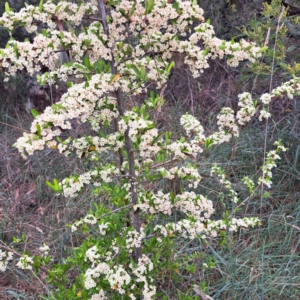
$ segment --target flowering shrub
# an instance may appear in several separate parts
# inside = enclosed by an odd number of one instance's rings
[[[173,53],[185,53],[184,61],[196,78],[209,66],[209,59],[226,58],[229,65],[235,67],[243,60],[256,61],[266,49],[243,40],[227,42],[216,38],[212,25],[204,21],[202,9],[190,1],[136,1],[104,2],[100,0],[78,5],[67,1],[60,1],[58,5],[41,1],[39,7],[28,6],[17,13],[12,12],[7,3],[5,13],[0,19],[0,24],[10,32],[22,25],[28,32],[35,32],[39,23],[43,28],[32,41],[18,42],[11,38],[6,48],[0,50],[0,61],[7,78],[24,69],[32,75],[47,66],[48,72],[38,77],[40,83],[54,85],[65,81],[68,89],[59,102],[47,107],[42,114],[32,109],[35,118],[28,133],[19,138],[15,145],[24,158],[38,150],[49,148],[65,156],[84,158],[91,162],[89,171],[83,174],[74,174],[60,181],[47,182],[48,186],[67,197],[77,197],[88,185],[99,198],[93,211],[86,212],[86,216],[70,225],[71,232],[81,230],[87,234],[86,239],[62,262],[55,264],[51,261],[51,251],[46,244],[40,248],[41,255],[32,257],[29,253],[24,253],[16,264],[19,268],[34,271],[47,270],[49,284],[55,286],[44,299],[153,299],[163,295],[157,287],[162,273],[180,274],[179,261],[171,250],[178,240],[199,238],[207,241],[221,232],[245,229],[260,224],[257,217],[237,219],[233,213],[221,219],[215,219],[213,202],[197,191],[201,178],[197,164],[197,157],[210,148],[239,136],[240,127],[246,124],[258,113],[260,121],[269,117],[268,104],[285,93],[291,98],[300,92],[300,78],[295,78],[261,97],[259,107],[248,92],[239,95],[239,111],[224,106],[220,112],[217,123],[219,130],[210,135],[205,135],[204,129],[194,116],[187,114],[179,118],[186,135],[178,139],[173,137],[171,132],[162,132],[151,118],[152,113],[164,105],[163,92],[174,63],[172,59]],[[248,186],[250,195],[258,191],[258,185],[271,186],[272,172],[281,151],[286,150],[280,141],[275,144],[276,148],[267,153],[266,161],[256,182],[247,177],[243,181]],[[240,199],[220,166],[213,165],[211,172],[228,191],[228,196],[234,204],[242,205],[244,200]],[[89,123],[93,135],[86,135],[77,138],[65,137],[62,132],[71,128],[74,118],[80,123]],[[0,253],[0,270],[5,271],[9,262],[19,255],[6,246]],[[161,181],[172,182],[176,180],[180,181],[180,191],[172,191],[160,185]],[[70,62],[59,67],[58,63],[60,51],[68,51]],[[139,106],[129,105],[131,97],[145,95]],[[72,31],[63,31],[63,21],[82,30]],[[157,94],[149,90],[149,83],[154,83],[161,92]],[[90,22],[85,28],[82,24],[83,18]],[[72,267],[76,267],[76,277],[71,274]]]

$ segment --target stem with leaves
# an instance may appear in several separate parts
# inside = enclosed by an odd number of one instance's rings
[[[132,146],[132,142],[129,136],[129,129],[128,127],[124,134],[125,142],[125,150],[127,154],[128,158],[129,170],[129,175],[130,189],[132,205],[135,206],[138,202],[138,196],[137,192],[135,188],[136,179],[135,168],[135,163],[134,150]],[[103,0],[98,0],[98,5],[101,16],[104,33],[108,36],[109,32],[107,23],[106,18],[106,11],[105,6]],[[117,101],[119,114],[121,117],[124,116],[125,111],[124,104],[124,96],[120,88],[116,91],[116,95]],[[141,225],[139,213],[139,208],[133,211],[131,218],[131,222],[135,230],[140,233]],[[134,254],[134,258],[137,263],[142,256],[142,251],[141,247],[137,247]],[[117,68],[115,62],[112,52],[111,69],[112,74],[118,74]],[[124,160],[122,151],[123,150],[119,149],[119,155],[120,165],[121,167]],[[119,121],[115,120],[115,130],[118,131],[118,122]]]

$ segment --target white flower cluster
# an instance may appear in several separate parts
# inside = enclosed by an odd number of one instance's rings
[[[272,99],[272,95],[267,93],[263,94],[260,98],[261,102],[266,106],[268,106]],[[265,107],[260,111],[259,120],[262,121],[262,119],[268,119],[271,115],[266,107]]]
[[[212,54],[214,57],[228,55],[230,64],[236,66],[239,61],[246,59],[253,60],[261,56],[260,49],[253,44],[242,41],[238,43],[226,42],[213,37],[214,33],[212,26],[206,23],[199,25],[187,41],[182,41],[174,37],[179,34],[183,36],[187,34],[187,29],[195,20],[204,21],[203,14],[203,10],[193,3],[188,1],[178,1],[179,9],[176,9],[173,5],[163,1],[156,1],[151,13],[146,13],[143,1],[134,1],[135,8],[132,12],[133,1],[123,1],[117,9],[111,12],[112,21],[109,25],[110,34],[108,46],[118,45],[114,50],[115,57],[121,61],[126,57],[128,49],[131,50],[133,59],[137,62],[139,66],[147,68],[149,71],[147,75],[149,79],[154,79],[160,86],[168,78],[158,70],[163,69],[166,65],[160,61],[142,57],[148,50],[155,52],[162,53],[163,59],[170,59],[173,52],[182,53],[186,53],[185,63],[189,66],[195,77],[200,75],[204,68],[209,68],[208,59]],[[136,47],[124,42],[126,38],[129,34],[136,36],[141,36]],[[126,69],[122,63],[120,63],[120,70]],[[130,15],[128,27],[128,20],[123,13]],[[205,49],[199,46],[200,42],[205,44]],[[175,25],[170,24],[171,19]]]
[[[222,185],[228,190],[232,199],[230,200],[237,204],[239,201],[238,195],[237,193],[232,186],[231,182],[227,179],[224,171],[221,167],[215,164],[214,166],[213,164],[211,171],[211,175],[218,175],[219,180]]]
[[[300,95],[300,77],[295,77],[289,81],[284,83],[280,86],[274,89],[269,93],[267,93],[263,94],[260,98],[261,102],[263,103],[265,107],[261,110],[259,118],[260,122],[263,118],[269,118],[271,115],[268,110],[267,106],[271,103],[271,101],[282,96],[286,94],[287,95],[289,99],[293,99],[295,95]]]
[[[89,214],[85,216],[82,221],[87,224],[89,224],[93,225],[97,223],[97,220],[94,215],[90,214]]]
[[[229,142],[232,136],[234,136],[238,137],[239,135],[239,128],[237,124],[236,125],[236,120],[232,109],[228,107],[223,107],[221,111],[217,117],[218,120],[217,123],[219,127],[219,131],[214,132],[214,133],[207,137],[207,140],[211,140],[215,145],[224,143],[225,142]],[[246,108],[244,107],[239,113],[237,118],[239,123],[243,123],[244,124],[243,118],[245,118],[245,113]]]
[[[256,108],[255,107],[254,102],[250,93],[245,92],[243,93],[238,95],[239,100],[238,105],[242,108],[237,112],[237,116],[236,117],[240,125],[244,125],[249,122],[256,112]]]
[[[113,110],[114,114],[110,115],[102,113],[95,115],[95,111],[104,106],[107,106],[111,104],[111,99],[104,97],[106,93],[113,92],[116,88],[116,84],[109,84],[110,80],[110,74],[105,74],[101,75],[93,75],[87,87],[84,83],[74,85],[62,96],[61,101],[45,109],[44,113],[36,117],[31,126],[31,134],[24,133],[22,137],[18,139],[16,146],[25,158],[27,153],[32,155],[35,150],[42,150],[45,146],[51,142],[50,146],[54,146],[53,141],[55,137],[61,134],[59,127],[63,129],[71,129],[71,124],[69,120],[76,118],[82,123],[86,122],[89,118],[98,118],[99,123],[106,121],[110,121],[117,116],[114,108]],[[112,140],[117,137],[112,136]],[[40,134],[37,132],[40,130]],[[107,103],[107,98],[109,102]],[[108,137],[108,142],[110,141]]]
[[[98,225],[100,234],[104,236],[105,234],[106,236],[106,229],[108,228],[109,224],[110,223],[102,223]]]
[[[185,238],[189,239],[193,239],[197,237],[204,239],[208,237],[216,237],[219,230],[225,230],[236,231],[240,228],[247,229],[245,228],[256,226],[260,223],[258,218],[254,217],[238,219],[233,218],[231,221],[218,220],[216,221],[208,220],[204,223],[199,221],[192,221],[185,219],[181,220],[176,223],[169,223],[165,225],[159,225],[155,226],[154,231],[164,237],[171,237],[175,235],[180,235]],[[158,235],[157,239],[162,242],[162,240]]]
[[[90,300],[104,300],[108,299],[105,292],[102,290],[101,289],[98,293],[93,295]]]
[[[32,270],[32,265],[30,265],[34,263],[33,258],[25,254],[18,260],[20,261],[16,264],[20,269],[27,270]]]
[[[99,253],[98,252],[97,254],[98,250],[97,246],[94,246],[90,248],[86,251],[86,254],[85,261],[89,260],[92,264],[93,267],[97,261],[98,263],[98,261],[100,258],[101,257]]]
[[[184,114],[180,119],[180,122],[181,126],[185,129],[188,136],[195,135],[195,141],[197,142],[205,140],[204,131],[204,130],[202,126],[198,120],[194,117],[188,114]]]
[[[13,259],[13,253],[9,251],[5,252],[0,249],[0,272],[5,272],[9,261]]]
[[[231,135],[239,137],[239,130],[237,125],[236,124],[233,110],[231,108],[227,107],[223,107],[221,110],[220,114],[217,117],[218,120],[217,123],[219,127],[220,132],[222,131],[229,132]]]
[[[181,179],[186,181],[189,182],[189,187],[192,187],[197,188],[201,180],[201,177],[198,171],[196,166],[192,167],[191,166],[187,166],[179,167],[177,166],[170,169],[169,170],[163,167],[159,168],[158,170],[163,177],[171,180],[175,178],[176,175]]]
[[[161,149],[158,144],[157,142],[152,142],[157,138],[158,134],[158,130],[155,128],[148,130],[141,136],[141,141],[139,144],[139,150],[140,150],[139,154],[142,158],[147,159],[156,155]]]
[[[201,178],[201,177],[198,171],[197,167],[188,167],[182,166],[184,167],[179,167],[177,170],[177,174],[181,179],[186,180],[189,182],[190,182],[189,187],[197,188],[200,182]]]
[[[103,274],[108,274],[108,273],[110,270],[110,268],[108,264],[103,262],[98,262],[95,264],[94,262],[92,263],[96,265],[91,267],[93,268],[86,269],[88,270],[85,273],[85,278],[84,285],[86,289],[90,289],[96,287],[96,282],[95,280]],[[90,255],[91,255],[91,253],[87,254]]]
[[[107,135],[106,137],[92,136],[86,136],[79,138],[74,138],[73,140],[69,138],[56,146],[56,141],[48,142],[48,146],[53,149],[58,148],[59,152],[65,155],[65,156],[69,156],[72,151],[80,158],[84,155],[89,155],[95,158],[101,153],[109,153],[113,147],[115,149],[121,148],[124,146],[124,142],[118,139],[123,135],[117,132]]]
[[[224,130],[220,130],[215,132],[208,137],[209,140],[212,140],[214,145],[225,143],[230,141],[232,137],[232,134],[229,132]]]
[[[231,220],[223,221],[225,220],[209,221],[207,224],[207,229],[209,233],[213,236],[216,236],[217,232],[217,230],[228,230],[234,232],[235,232],[240,228],[245,229],[259,225],[260,223],[259,219],[255,217],[248,217],[246,218],[239,219],[233,218]]]
[[[280,152],[285,152],[287,149],[283,146],[281,141],[278,141],[273,144],[278,147],[277,148],[276,150],[272,150],[267,153],[266,160],[264,164],[261,168],[262,172],[262,174],[259,178],[258,183],[263,184],[270,188],[272,184],[272,169],[277,166],[275,162],[276,160],[280,160],[281,159],[279,155],[277,154]]]
[[[128,249],[129,253],[132,253],[134,249],[139,248],[142,246],[142,241],[145,237],[145,233],[142,227],[139,232],[133,229],[134,230],[129,230],[126,234],[126,248]]]
[[[175,199],[175,207],[180,211],[186,214],[187,216],[195,218],[197,220],[202,222],[210,218],[214,211],[213,205],[212,201],[211,201],[207,199],[202,195],[197,195],[193,192],[184,192],[181,194],[176,196]]]
[[[154,124],[152,123],[154,122],[146,120],[142,117],[141,117],[136,113],[132,111],[126,111],[125,114],[124,119],[120,120],[119,123],[119,127],[121,132],[124,133],[129,127],[129,135],[132,141],[136,143],[138,133],[145,130]]]
[[[259,119],[259,121],[262,121],[263,119],[267,119],[271,117],[271,113],[270,112],[269,113],[267,109],[263,108],[260,112]]]
[[[153,284],[153,279],[146,275],[153,270],[153,264],[147,255],[142,255],[136,264],[130,263],[129,268],[132,272],[131,276],[122,266],[118,265],[111,267],[106,263],[100,262],[100,256],[97,252],[97,248],[95,246],[86,251],[86,258],[92,263],[92,267],[85,272],[85,278],[84,285],[86,289],[90,289],[96,287],[97,278],[104,277],[110,284],[111,289],[115,292],[117,292],[121,295],[127,294],[132,300],[138,299],[129,290],[133,291],[136,287],[136,283],[143,283],[142,293],[145,300],[151,300],[156,292],[156,288]],[[108,299],[106,294],[104,291],[100,290],[98,294],[94,294],[91,299],[93,300],[104,299]],[[130,284],[134,278],[134,283],[130,285]]]
[[[253,180],[247,176],[245,176],[242,180],[242,181],[246,186],[247,184],[248,189],[251,194],[253,193],[255,188],[255,184]]]
[[[100,262],[93,267],[88,269],[85,273],[85,278],[84,285],[86,289],[90,289],[94,287],[96,287],[96,279],[103,275],[109,282],[112,290],[117,291],[120,295],[125,294],[125,291],[124,286],[128,286],[131,281],[131,277],[130,276],[123,267],[119,265],[115,265],[115,266],[111,268],[108,264],[101,262]]]
[[[151,193],[151,195],[146,195],[140,194],[139,197],[139,203],[134,206],[135,211],[138,208],[148,213],[155,214],[161,212],[161,213],[171,215],[173,204],[172,205],[170,194],[165,194],[161,191],[156,192],[158,193]]]
[[[71,231],[73,232],[77,231],[78,227],[83,226],[81,225],[88,224],[93,225],[97,224],[97,220],[95,216],[91,214],[89,214],[84,217],[84,218],[77,221],[73,224],[71,226]],[[106,234],[106,230],[104,230],[108,228],[109,223],[103,223],[99,224],[99,230],[102,236]]]
[[[140,282],[144,283],[143,288],[143,299],[147,300],[151,300],[156,293],[156,287],[152,284],[152,278],[146,275],[153,270],[153,264],[149,257],[143,254],[139,259],[137,265],[131,263],[129,266],[131,268],[132,272],[136,277],[135,282]],[[133,295],[131,295],[131,299],[133,300],[138,299]],[[136,286],[134,285],[130,287],[132,289]],[[148,281],[150,281],[150,285],[149,283]]]
[[[83,189],[84,185],[89,184],[92,179],[91,172],[87,172],[87,173],[82,174],[77,178],[73,176],[70,178],[65,178],[61,183],[63,191],[64,196],[67,197],[76,197],[81,190]]]
[[[138,147],[139,149],[138,155],[144,160],[154,156],[161,150],[161,148],[156,140],[158,136],[158,130],[155,128],[153,128],[154,125],[152,121],[148,121],[138,115],[134,112],[128,110],[125,114],[125,118],[119,121],[119,128],[120,132],[124,133],[129,128],[129,135],[132,141],[135,142],[139,139]]]
[[[85,185],[92,184],[95,186],[100,186],[102,182],[112,182],[114,177],[119,175],[120,170],[113,165],[108,165],[103,167],[103,169],[99,171],[95,170],[90,171],[75,177],[76,176],[71,176],[70,178],[66,178],[61,182],[63,193],[65,197],[76,197],[81,190],[83,189]]]
[[[198,154],[203,152],[203,150],[200,145],[198,141],[193,140],[190,142],[180,141],[180,140],[172,143],[166,146],[166,151],[167,149],[170,154],[174,155],[174,159],[185,159],[188,157],[195,159],[197,159],[196,158]]]
[[[11,31],[15,28],[22,26],[29,32],[33,32],[37,31],[36,23],[41,22],[48,25],[47,34],[38,34],[34,39],[33,44],[28,41],[22,42],[18,42],[13,40],[9,41],[8,46],[2,50],[2,56],[0,56],[0,60],[7,71],[6,75],[14,75],[16,71],[26,68],[29,73],[33,74],[41,68],[41,63],[53,69],[59,58],[59,51],[62,45],[72,45],[72,39],[69,38],[72,34],[65,32],[63,34],[55,30],[56,24],[55,20],[61,21],[66,20],[73,22],[76,25],[80,24],[83,16],[87,13],[95,13],[97,8],[89,3],[80,5],[64,1],[61,1],[58,6],[52,3],[44,3],[42,11],[31,5],[26,7],[15,13],[6,11],[0,19],[0,25]],[[77,37],[73,35],[73,41]]]
[[[267,93],[263,94],[260,98],[261,102],[266,105],[267,105],[271,102],[272,98],[272,95]]]
[[[206,53],[206,57],[210,56],[214,58],[218,57],[222,59],[225,55],[228,56],[228,64],[233,67],[238,66],[239,62],[243,60],[249,60],[253,62],[258,58],[262,56],[261,48],[256,46],[255,43],[250,43],[242,39],[238,42],[233,41],[229,42],[221,40],[214,36],[214,31],[212,25],[207,23],[203,23],[194,29],[196,32],[189,38],[194,44],[200,40],[202,40],[204,44],[211,53],[208,55]]]
[[[42,255],[47,256],[49,253],[50,249],[48,245],[44,244],[42,245],[44,246],[39,247],[39,250],[44,254]]]
[[[300,77],[295,77],[289,81],[284,83],[280,86],[276,88],[271,91],[271,99],[272,101],[273,97],[280,97],[286,93],[289,99],[293,99],[295,95],[299,95],[300,93]]]
[[[232,232],[236,232],[239,228],[244,228],[253,227],[259,224],[259,219],[257,218],[249,218],[239,219],[233,218],[230,220],[230,224],[228,230]]]
[[[197,221],[196,222],[185,219],[184,219],[174,223],[169,223],[165,225],[156,225],[154,228],[154,232],[158,233],[164,237],[171,237],[175,235],[179,235],[183,237],[184,238],[191,239],[195,239],[196,237],[200,237],[204,238],[206,236],[203,234],[208,233],[208,232],[206,227],[204,223]],[[157,237],[158,241],[162,241],[162,240],[159,236]]]

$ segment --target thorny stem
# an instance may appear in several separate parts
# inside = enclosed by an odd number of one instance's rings
[[[131,140],[129,136],[129,129],[128,127],[124,134],[125,138],[125,149],[127,153],[128,157],[129,168],[130,184],[131,203],[134,207],[138,202],[138,195],[135,187],[136,179],[135,168],[134,151]],[[98,0],[98,5],[101,16],[104,33],[108,36],[109,32],[107,23],[106,18],[106,13],[105,6],[103,0]],[[124,116],[125,112],[124,103],[124,97],[122,92],[119,88],[116,92],[117,101],[119,114],[120,116]],[[132,225],[137,232],[140,232],[141,225],[140,220],[139,213],[139,209],[133,211],[131,218]],[[141,247],[135,248],[134,258],[137,263],[142,256],[142,251]],[[111,69],[112,74],[117,74],[117,69],[114,58],[113,54],[112,52]],[[120,164],[122,167],[123,159],[123,155],[121,149],[119,149],[119,154]],[[118,130],[117,123],[117,119],[115,122],[116,130]]]

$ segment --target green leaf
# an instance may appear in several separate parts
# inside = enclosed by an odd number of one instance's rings
[[[90,70],[91,70],[91,65],[90,61],[88,57],[85,57],[83,61],[85,66]]]
[[[282,62],[280,62],[279,64],[285,71],[288,67],[288,65],[286,63]]]
[[[58,5],[55,10],[55,13],[60,9],[61,5]]]
[[[250,49],[254,46],[252,44],[243,49],[245,51],[251,50]]]
[[[59,109],[60,110],[66,110],[66,108],[60,103],[56,103],[58,104],[54,104],[51,106],[55,113],[57,113]]]
[[[209,53],[209,48],[205,48],[207,49],[204,49],[202,53],[204,57]]]
[[[51,182],[47,181],[46,180],[46,185],[52,189],[55,190],[55,184],[54,186]]]
[[[146,14],[152,13],[150,12],[153,10],[154,6],[154,0],[146,0],[145,3]]]
[[[44,11],[43,10],[43,0],[40,0],[39,7],[40,12]]]
[[[129,16],[133,16],[132,15],[134,12],[136,7],[136,3],[135,1],[129,12]]]
[[[149,12],[151,12],[153,10],[154,6],[154,0],[149,0]]]
[[[257,53],[262,53],[266,51],[267,49],[268,51],[268,46],[265,46],[261,48]]]
[[[10,13],[11,9],[8,2],[5,2],[5,11],[6,13]]]
[[[168,75],[170,74],[171,69],[175,66],[175,62],[173,61],[168,65],[166,70]]]
[[[61,138],[57,136],[56,138],[58,142],[62,143],[63,145],[64,142]]]
[[[51,182],[47,181],[45,182],[47,186],[54,190],[54,191],[58,193],[62,192],[62,186],[59,184],[57,179],[54,179],[53,181],[53,185]]]
[[[36,126],[37,130],[37,134],[40,139],[41,137],[41,129],[40,125],[37,124]]]
[[[33,109],[30,110],[33,117],[36,118],[39,114],[39,112],[37,110]]]
[[[212,138],[207,138],[205,141],[205,148],[208,149],[212,146],[214,141],[213,140]]]
[[[140,75],[141,73],[141,78],[142,80],[146,80],[147,79],[146,75],[146,71],[144,66],[142,66],[141,71]]]
[[[19,53],[17,45],[13,45],[13,49],[17,57],[18,59],[19,57]]]
[[[136,76],[140,79],[141,77],[141,75],[138,69],[135,65],[130,65],[130,68],[135,72]]]
[[[43,28],[42,31],[42,35],[45,37],[49,36],[48,35],[47,31],[45,31],[47,30]]]
[[[87,79],[87,81],[90,81],[91,79],[91,75],[89,74],[85,74],[85,75]],[[86,83],[88,84],[88,82]],[[87,86],[88,86],[89,85],[87,85]]]
[[[166,131],[165,136],[166,142],[167,142],[171,140],[172,134],[170,131]]]
[[[86,71],[88,69],[83,65],[78,63],[74,63],[73,66],[79,69]]]
[[[288,47],[286,51],[289,52],[290,52],[294,51],[297,47],[295,45],[291,45],[293,46]]]

